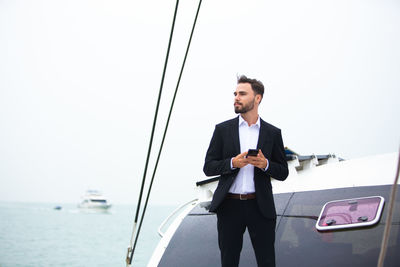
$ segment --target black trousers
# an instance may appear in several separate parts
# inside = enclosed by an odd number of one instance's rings
[[[263,217],[258,207],[256,199],[250,200],[226,199],[217,210],[217,217],[218,239],[221,256],[222,267],[235,267],[239,266],[240,254],[243,242],[243,235],[247,227],[249,233],[255,254],[257,263],[259,267],[275,267],[275,248],[274,250],[276,220]]]

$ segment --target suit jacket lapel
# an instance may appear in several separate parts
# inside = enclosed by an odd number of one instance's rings
[[[233,122],[231,125],[232,128],[230,132],[232,133],[233,143],[234,143],[234,147],[236,154],[236,155],[241,153],[240,147],[239,130],[239,117],[238,117],[231,122]]]
[[[269,135],[269,131],[268,131],[266,123],[261,119],[260,120],[260,128],[258,141],[257,146],[258,149],[262,149],[270,140],[271,142],[271,138]]]

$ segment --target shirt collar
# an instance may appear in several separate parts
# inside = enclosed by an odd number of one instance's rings
[[[247,126],[248,126],[247,122],[243,119],[241,115],[239,115],[239,126],[242,126],[240,125],[245,124]],[[250,127],[254,125],[255,125],[259,126],[257,127],[260,128],[260,116],[258,116],[257,122],[254,124],[250,126]]]

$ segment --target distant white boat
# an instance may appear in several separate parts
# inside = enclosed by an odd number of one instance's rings
[[[94,190],[89,190],[80,198],[82,198],[81,202],[78,205],[79,208],[88,209],[95,209],[106,210],[110,208],[111,206],[108,201],[107,198],[102,195],[100,191]]]

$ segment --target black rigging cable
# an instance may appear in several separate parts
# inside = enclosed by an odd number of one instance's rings
[[[133,258],[133,254],[136,246],[141,228],[146,210],[156,172],[161,154],[166,136],[175,101],[180,83],[185,65],[192,39],[198,16],[202,1],[200,0],[198,6],[186,50],[180,73],[176,86],[173,98],[171,104],[168,116],[163,135],[156,162],[151,179],[148,190],[141,218],[138,229],[133,246],[131,244],[130,250],[128,248],[128,255],[130,251],[130,253],[127,258],[127,263],[131,264]],[[171,41],[173,34],[174,25],[175,25],[176,16],[179,0],[177,0],[173,22],[165,64],[162,79],[160,90],[159,97],[157,104],[156,113],[153,124],[152,134],[147,157],[146,162],[145,171],[142,182],[141,190],[139,198],[139,203],[137,209],[135,220],[135,228],[136,226],[137,220],[141,202],[147,169],[148,163],[154,132],[157,116],[160,99],[165,73],[170,47]]]
[[[132,244],[133,239],[135,235],[136,230],[136,225],[138,220],[141,204],[143,193],[144,186],[146,179],[147,170],[149,162],[154,135],[159,108],[162,92],[165,77],[169,56],[175,24],[178,6],[179,4],[179,0],[177,0],[176,3],[173,20],[170,35],[164,66],[158,97],[153,123],[147,155],[145,165],[138,201],[134,223],[131,241],[128,250],[126,261],[127,265],[131,264],[134,251],[136,245],[136,241]]]

